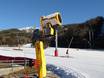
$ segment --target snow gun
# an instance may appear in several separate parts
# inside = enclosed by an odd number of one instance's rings
[[[55,36],[57,31],[56,31],[58,27],[59,27],[63,24],[60,23],[62,22],[61,18],[60,13],[56,12],[56,13],[51,14],[47,16],[42,16],[40,19],[40,26],[41,24],[40,31],[42,33],[37,36],[38,37],[35,43],[36,58],[36,64],[35,62],[34,66],[37,71],[38,75],[39,78],[46,78],[46,71],[47,73],[46,66],[46,60],[45,56],[43,43],[42,38],[46,37],[47,36]],[[35,34],[34,36],[36,36]]]
[[[61,22],[62,22],[61,18],[60,13],[56,12],[56,13],[51,14],[47,16],[43,16],[40,18],[41,30],[44,36],[45,35],[55,35],[55,31],[58,27],[62,25]]]

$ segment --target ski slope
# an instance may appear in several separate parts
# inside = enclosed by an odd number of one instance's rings
[[[91,50],[81,49],[74,49],[70,48],[69,50],[69,57],[67,57],[68,55],[66,55],[66,50],[68,49],[64,48],[58,48],[58,52],[59,56],[57,57],[54,56],[54,50],[56,49],[52,48],[49,48],[45,49],[46,60],[48,69],[49,70],[50,70],[57,74],[58,75],[62,78],[104,78],[104,51]],[[26,48],[22,47],[23,51],[13,50],[13,49],[17,47],[0,47],[0,55],[14,57],[25,57],[34,59],[35,57],[35,52],[34,48]]]
[[[59,56],[61,57],[55,57],[57,58],[52,57],[53,55],[54,49],[52,48],[48,48],[46,51],[47,58],[47,62],[50,64],[54,64],[55,65],[63,68],[64,69],[66,70],[64,71],[68,71],[68,69],[71,69],[84,76],[87,78],[104,78],[104,73],[103,75],[104,71],[104,52],[102,51],[95,51],[89,50],[73,49],[69,49],[69,58],[65,57],[66,56],[65,51],[66,53],[66,49],[64,48],[60,48],[58,49],[59,53]]]

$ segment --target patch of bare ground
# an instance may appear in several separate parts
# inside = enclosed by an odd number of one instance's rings
[[[8,68],[10,69],[6,68],[3,69],[2,67],[3,70],[1,71],[1,68],[0,71],[2,72],[2,74],[0,78],[24,78],[26,76],[29,78],[34,78],[34,75],[36,75],[36,70],[35,72],[34,67],[30,68],[31,67],[25,67],[25,68],[21,66],[22,67],[17,68],[19,67]],[[45,78],[60,78],[58,76],[50,71],[47,71],[47,77]]]

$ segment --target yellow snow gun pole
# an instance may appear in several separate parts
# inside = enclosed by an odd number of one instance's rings
[[[42,41],[36,41],[35,45],[36,53],[36,61],[38,65],[36,66],[38,66],[37,68],[38,72],[37,70],[38,76],[40,78],[45,78],[46,76],[46,61],[44,52],[43,43]]]

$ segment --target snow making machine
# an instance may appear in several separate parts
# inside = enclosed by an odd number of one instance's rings
[[[56,47],[55,52],[57,49],[57,35],[58,27],[61,27],[62,26],[62,22],[61,17],[59,12],[58,12],[51,14],[47,16],[42,16],[40,19],[40,26],[41,24],[40,31],[41,33],[39,37],[38,35],[39,39],[38,37],[35,43],[36,58],[36,61],[34,65],[35,69],[36,71],[37,69],[38,77],[41,78],[46,78],[46,60],[45,56],[43,43],[42,38],[45,38],[47,36],[56,36]]]

